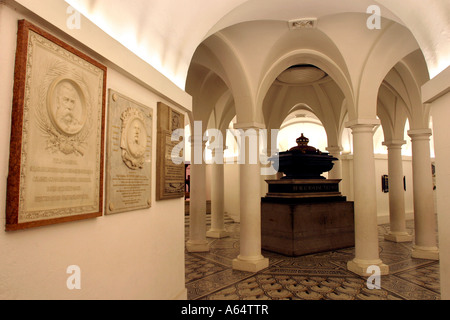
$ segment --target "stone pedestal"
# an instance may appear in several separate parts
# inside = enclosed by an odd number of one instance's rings
[[[340,249],[355,246],[355,226],[354,203],[346,200],[339,191],[340,179],[325,179],[322,174],[331,170],[338,159],[313,147],[308,146],[309,139],[302,134],[296,141],[298,145],[287,152],[282,152],[270,159],[279,165],[279,171],[287,175],[279,180],[267,180],[269,190],[261,205],[262,246],[264,250],[271,251],[290,256],[298,256]]]
[[[354,207],[353,202],[347,202],[345,197],[336,197],[296,198],[263,198],[261,207],[262,217],[262,249],[278,253],[288,256],[298,256],[345,248],[355,246],[354,220]]]

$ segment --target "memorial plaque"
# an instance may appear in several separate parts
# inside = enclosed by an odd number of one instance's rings
[[[101,216],[103,204],[104,117],[105,103],[106,67],[25,20],[20,20],[19,24],[17,45],[12,120],[6,215],[6,230],[9,231]]]
[[[107,161],[106,204],[106,214],[111,214],[149,208],[151,204],[151,176],[152,150],[153,110],[120,94],[114,90],[109,90],[108,134]]]
[[[157,165],[157,192],[156,199],[161,200],[185,197],[185,168],[182,150],[178,151],[177,149],[183,141],[178,129],[184,129],[184,115],[177,111],[162,103],[158,103],[158,137],[157,148],[158,152]]]

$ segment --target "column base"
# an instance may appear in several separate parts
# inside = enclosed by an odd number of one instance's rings
[[[209,252],[210,248],[209,247],[209,243],[206,241],[188,241],[186,244],[186,249],[189,253],[208,252]]]
[[[364,277],[368,277],[372,276],[372,273],[367,272],[369,267],[374,266],[376,266],[380,268],[381,275],[388,275],[389,273],[389,266],[385,264],[380,260],[363,260],[356,259],[349,261],[347,264],[347,269],[352,272],[360,276]]]
[[[412,258],[420,259],[433,260],[439,260],[439,249],[436,247],[429,247],[413,246],[412,255],[411,253]]]
[[[384,238],[387,241],[395,242],[397,243],[408,242],[412,242],[413,240],[413,236],[406,232],[390,232],[390,233],[385,235]]]
[[[207,237],[212,238],[218,239],[225,238],[230,236],[230,233],[228,232],[224,229],[210,229],[206,234]]]
[[[254,259],[243,259],[239,257],[233,260],[232,262],[232,266],[234,270],[244,271],[248,272],[252,272],[254,273],[260,271],[269,267],[269,259],[262,256],[259,257]]]

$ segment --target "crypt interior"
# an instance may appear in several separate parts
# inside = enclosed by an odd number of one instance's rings
[[[0,82],[2,158],[2,222],[10,209],[7,194],[12,124],[18,21],[25,19],[107,67],[106,89],[117,91],[153,110],[151,137],[151,197],[148,208],[17,231],[0,231],[0,299],[276,300],[445,300],[450,298],[450,170],[447,120],[450,116],[450,5],[447,1],[393,0],[253,0],[211,1],[108,0],[8,0],[0,1]],[[283,179],[282,173],[274,171],[268,159],[292,149],[302,134],[309,139],[309,145],[334,159],[332,169],[323,173],[323,180],[338,181],[338,197],[352,205],[352,245],[293,257],[265,249],[267,240],[264,202],[271,190],[268,181]],[[158,107],[161,102],[184,116],[184,152],[186,189],[181,197],[158,199],[159,121]],[[82,270],[82,290],[67,290],[67,268],[75,264]],[[382,277],[380,290],[367,289],[370,267],[377,267]],[[237,132],[249,133],[246,141],[256,141],[256,148],[237,139]],[[112,108],[111,100],[105,99],[105,110]],[[110,149],[104,149],[106,162]],[[104,166],[107,179],[109,167]]]

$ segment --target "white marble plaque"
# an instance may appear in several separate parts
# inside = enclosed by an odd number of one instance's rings
[[[157,132],[158,136],[157,147],[158,152],[157,165],[156,196],[156,200],[164,200],[185,197],[185,185],[186,181],[185,174],[185,167],[183,159],[184,155],[177,154],[182,158],[176,161],[172,158],[174,154],[173,149],[178,146],[180,142],[173,138],[178,134],[177,129],[184,129],[184,115],[163,103],[158,103],[158,125]]]
[[[106,210],[106,214],[111,214],[147,208],[151,207],[151,181],[153,110],[130,99],[113,90],[109,90],[108,134],[107,153]]]
[[[8,178],[8,201],[11,205],[7,213],[7,229],[12,230],[92,217],[102,216],[103,188],[103,168],[104,106],[106,75],[106,68],[69,46],[27,22],[21,22],[19,28],[13,110],[10,165],[10,174]]]

